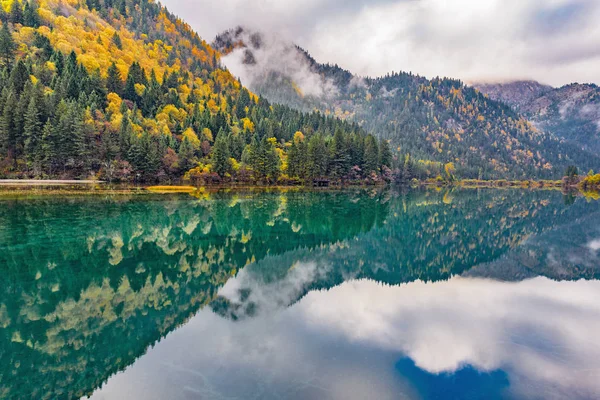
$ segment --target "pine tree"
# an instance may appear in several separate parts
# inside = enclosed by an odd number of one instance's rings
[[[4,155],[11,159],[15,165],[16,163],[16,130],[14,122],[14,115],[17,102],[16,97],[13,91],[9,91],[2,112],[2,118],[0,118],[0,144]]]
[[[49,118],[44,125],[42,132],[41,145],[41,151],[42,169],[46,171],[49,175],[53,175],[54,171],[54,167],[57,157],[57,143],[54,126]]]
[[[14,68],[12,69],[11,74],[9,79],[9,83],[16,94],[20,94],[23,90],[27,82],[30,82],[30,75],[28,70],[23,60],[19,60],[16,64]]]
[[[119,70],[114,62],[109,66],[107,73],[107,80],[106,85],[108,93],[115,93],[121,96],[123,85],[122,78]]]
[[[392,165],[392,158],[393,158],[389,143],[387,140],[381,139],[379,143],[379,166],[382,171],[384,166],[391,169]]]
[[[8,26],[8,23],[3,23],[0,32],[0,55],[2,59],[4,66],[9,67],[14,59],[14,54],[16,50],[16,45],[13,38]],[[2,8],[1,4],[0,8]]]
[[[25,1],[23,12],[23,22],[24,26],[27,26],[37,28],[40,24],[40,20],[38,12],[39,6],[36,0]]]
[[[379,162],[378,145],[376,140],[373,135],[368,135],[365,140],[364,159],[364,170],[366,175],[369,175],[373,172],[377,172],[379,169]]]
[[[115,34],[113,36],[112,40],[116,47],[120,50],[122,49],[122,42],[120,37],[116,31]]]
[[[229,150],[226,136],[223,130],[220,130],[217,135],[212,151],[212,159],[213,171],[223,178],[226,174],[230,172],[231,167],[230,162],[230,152]]]
[[[178,155],[180,160],[180,164],[181,168],[185,171],[194,168],[195,164],[195,152],[193,146],[186,137],[184,138],[180,145]]]
[[[8,15],[4,9],[3,6],[0,5],[0,22],[4,23],[2,24],[7,24],[8,22]]]
[[[331,174],[334,178],[339,179],[343,178],[349,172],[351,160],[344,136],[341,129],[337,128],[335,132],[333,139],[331,142],[331,148],[330,168]]]
[[[309,174],[313,179],[325,177],[327,174],[329,163],[328,149],[324,140],[320,134],[312,136],[308,144],[308,162]]]
[[[23,12],[22,6],[20,1],[18,0],[13,0],[10,10],[9,15],[9,19],[11,23],[16,24],[23,24],[24,21]]]
[[[24,126],[23,130],[24,140],[24,149],[27,160],[31,163],[42,158],[40,152],[40,143],[42,136],[42,128],[41,115],[38,103],[37,95],[32,95],[24,119]]]

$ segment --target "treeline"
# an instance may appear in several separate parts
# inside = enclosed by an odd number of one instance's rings
[[[219,66],[217,55],[183,24],[155,4],[128,0],[117,3],[89,1],[77,11],[87,16],[93,8],[114,24],[121,25],[120,30],[100,31],[93,44],[85,34],[97,28],[73,19],[41,18],[36,3],[13,1],[10,12],[1,15],[0,46],[0,178],[96,178],[112,181],[177,181],[183,177],[207,183],[234,181],[273,183],[303,183],[314,179],[344,181],[389,179],[392,157],[388,144],[366,134],[359,126],[317,113],[304,114],[284,106],[273,105],[249,92]],[[91,67],[89,54],[64,53],[54,46],[55,37],[66,22],[73,31],[82,30],[80,47],[95,46],[98,51],[105,51],[112,61],[106,70]],[[115,56],[141,42],[154,45],[153,52],[136,54],[136,60],[123,72],[123,60]],[[158,51],[166,42],[175,50],[162,59]],[[191,56],[184,60],[173,57],[173,53]],[[132,34],[124,30],[123,25],[133,30]],[[150,70],[141,65],[152,65]]]

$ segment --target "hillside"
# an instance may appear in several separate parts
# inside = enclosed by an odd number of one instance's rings
[[[325,113],[358,123],[369,132],[391,141],[392,147],[402,154],[410,154],[413,160],[419,160],[415,167],[427,175],[431,165],[454,163],[459,175],[473,178],[524,177],[560,177],[569,164],[592,168],[600,167],[600,157],[559,139],[550,132],[536,128],[525,118],[503,103],[494,100],[457,80],[442,78],[429,79],[410,73],[392,73],[380,78],[364,78],[356,76],[336,65],[319,64],[304,50],[295,45],[267,35],[238,28],[219,35],[212,45],[224,54],[223,61],[242,82],[267,99],[280,102],[301,110],[317,109]]]
[[[519,81],[502,84],[479,84],[475,86],[491,98],[502,101],[524,115],[538,127],[555,135],[593,152],[600,152],[600,87],[593,84],[571,84],[558,88],[542,85],[533,81]]]
[[[186,24],[157,3],[140,0],[47,0],[37,1],[3,0],[0,15],[0,178],[94,177],[111,181],[176,181],[183,177],[202,182],[240,181],[270,183],[327,176],[341,177],[348,173],[351,161],[356,179],[377,179],[384,165],[391,166],[385,143],[379,143],[356,125],[316,113],[304,114],[284,106],[272,105],[247,90],[221,65],[218,54]],[[351,142],[360,150],[341,167],[330,158],[341,152]]]

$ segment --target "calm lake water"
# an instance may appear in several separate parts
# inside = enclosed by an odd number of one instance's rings
[[[191,195],[103,196],[0,200],[0,399],[57,399],[90,396],[97,399],[600,399],[600,222],[600,202],[564,197],[561,193],[506,190],[401,192],[389,191],[230,193]]]

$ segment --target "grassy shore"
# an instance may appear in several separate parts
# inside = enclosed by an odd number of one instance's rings
[[[135,196],[157,194],[187,194],[199,198],[204,197],[210,193],[236,191],[234,192],[295,191],[333,191],[359,189],[380,189],[383,185],[365,186],[338,186],[322,187],[296,186],[225,185],[205,186],[177,185],[148,186],[123,184],[113,185],[92,181],[47,181],[28,184],[23,181],[15,183],[0,180],[0,198],[22,198],[44,196]],[[554,190],[576,195],[581,195],[587,198],[600,199],[600,191],[579,186],[565,186],[563,181],[539,180],[510,181],[506,180],[459,180],[451,182],[445,182],[437,180],[418,182],[413,181],[410,186],[415,187],[435,188],[440,190],[455,188],[476,189],[480,188],[499,189],[546,190]]]

